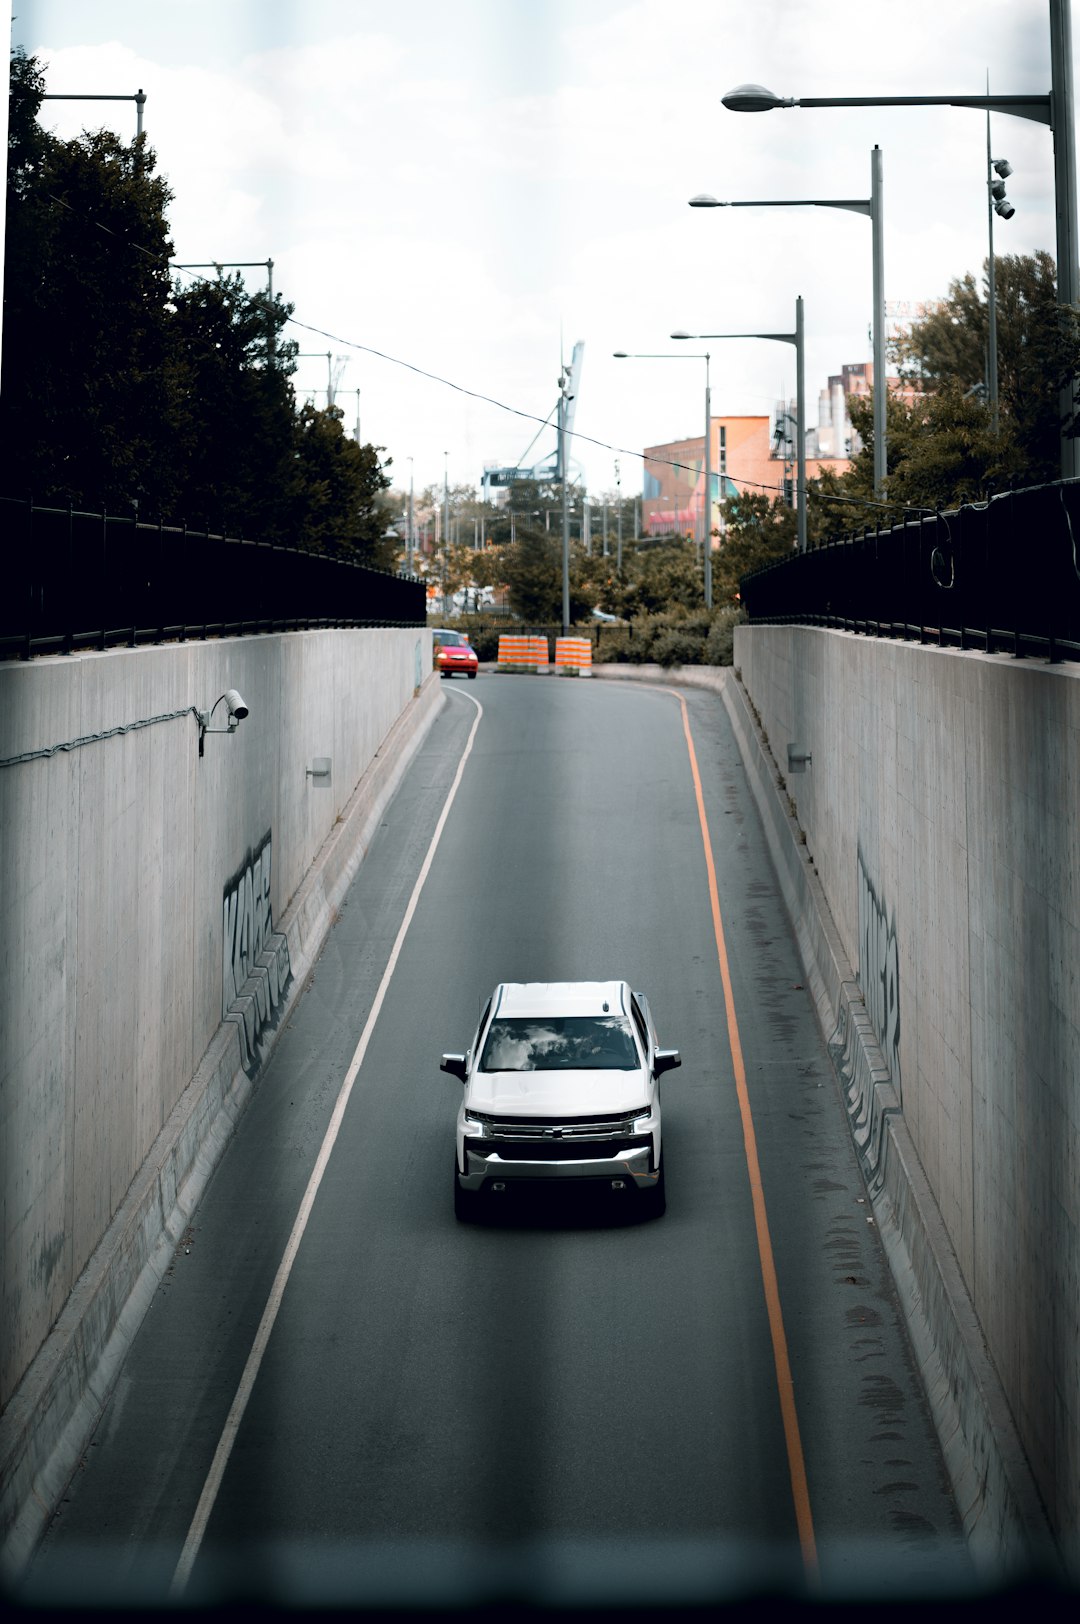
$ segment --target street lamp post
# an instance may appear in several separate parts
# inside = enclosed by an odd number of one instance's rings
[[[570,396],[568,392],[570,373],[565,367],[561,367],[559,378],[557,460],[557,471],[561,493],[561,584],[563,637],[569,636],[570,627],[569,553],[568,464],[566,440],[566,425]]]
[[[805,552],[807,548],[807,512],[805,456],[805,421],[804,308],[801,294],[796,299],[795,330],[789,333],[777,332],[706,334],[677,331],[671,334],[672,339],[705,341],[747,338],[764,339],[792,343],[796,349],[796,370],[797,506],[797,535],[799,552]]]
[[[1070,0],[1049,0],[1051,59],[1051,87],[1050,94],[965,96],[961,95],[824,98],[782,98],[758,84],[741,84],[721,98],[724,106],[735,112],[763,112],[782,107],[908,107],[951,106],[1006,113],[1049,125],[1053,132],[1054,152],[1058,303],[1068,309],[1080,302],[1080,256],[1078,246],[1076,146],[1073,97]],[[1061,476],[1065,478],[1080,477],[1080,437],[1069,436],[1063,427],[1061,438]],[[1072,416],[1075,406],[1073,387],[1067,383],[1058,402],[1063,423]]]
[[[870,217],[872,229],[872,334],[874,385],[874,487],[877,498],[883,497],[887,474],[886,429],[886,390],[883,247],[883,177],[881,148],[875,144],[871,154],[871,196],[867,199],[822,199],[722,201],[707,194],[700,194],[689,200],[690,206],[699,208],[788,207],[823,207],[841,209]]]
[[[226,268],[266,268],[268,277],[266,300],[268,322],[267,343],[267,364],[272,367],[276,352],[276,343],[273,322],[273,261],[269,257],[266,261],[250,262],[170,262],[177,269],[214,269],[220,278],[222,270]],[[327,358],[329,364],[330,358],[328,353]]]
[[[447,612],[448,559],[450,540],[450,516],[448,482],[448,451],[444,451],[444,484],[443,517],[442,570],[442,596],[443,612]]]
[[[704,499],[702,507],[702,538],[704,569],[704,596],[706,608],[712,609],[711,527],[712,509],[711,424],[710,356],[708,352],[684,352],[680,354],[613,352],[614,358],[653,359],[704,359],[706,371],[705,402],[704,479]]]
[[[414,480],[413,456],[408,457],[410,467],[410,479],[408,509],[407,538],[407,569],[409,574],[413,573],[414,561]]]
[[[140,87],[134,95],[74,94],[46,93],[41,99],[55,99],[88,101],[92,100],[131,101],[136,102],[137,118],[137,140],[143,136],[143,109],[148,96]]]

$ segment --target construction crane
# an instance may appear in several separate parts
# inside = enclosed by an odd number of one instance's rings
[[[487,465],[483,471],[483,493],[485,501],[490,500],[489,492],[492,488],[509,486],[520,480],[534,480],[540,483],[562,483],[563,471],[559,466],[558,446],[548,457],[532,465],[527,462],[538,440],[546,428],[551,426],[558,410],[557,401],[516,465]],[[567,445],[571,439],[583,361],[584,341],[574,343],[571,362],[566,374],[565,436]],[[566,476],[571,483],[579,477],[582,471],[580,462],[568,455]]]

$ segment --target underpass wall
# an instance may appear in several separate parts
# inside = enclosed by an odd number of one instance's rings
[[[982,1339],[1009,1413],[996,1419],[1014,1425],[1055,1538],[1074,1560],[1080,1550],[1080,816],[1080,670],[811,628],[744,626],[734,634],[737,685],[767,746],[763,754],[792,830],[788,866],[803,888],[820,884],[838,939],[835,959],[853,966],[858,987],[837,992],[844,970],[832,976],[836,1049],[851,1051],[854,1024],[869,1025],[871,1062],[852,1083],[850,1106],[865,1166],[905,1245],[915,1306],[929,1321],[945,1408],[966,1435],[968,1523],[993,1522],[1000,1541],[1011,1513],[987,1507],[995,1477],[1007,1488],[1010,1466],[978,1432],[994,1419],[994,1380],[974,1379]],[[812,757],[803,773],[788,768],[788,745]],[[939,1224],[947,1256],[930,1259]],[[965,1294],[978,1320],[963,1325]]]
[[[304,974],[333,902],[311,868],[333,845],[358,785],[420,689],[431,699],[431,636],[422,630],[383,628],[318,631],[75,655],[0,666],[0,1166],[4,1267],[0,1281],[0,1406],[6,1406],[53,1328],[126,1200],[131,1206],[150,1154],[175,1161],[175,1173],[151,1169],[145,1203],[128,1220],[151,1234],[167,1217],[170,1196],[150,1188],[155,1176],[167,1191],[189,1174],[222,1106],[238,1098],[233,1075],[252,1077],[291,987]],[[72,1358],[71,1403],[121,1314],[119,1275],[104,1272],[93,1296],[100,1329],[90,1336],[86,1313],[72,1335],[87,1342]],[[239,689],[251,712],[231,736],[208,733],[202,758],[193,708],[206,711],[229,687]],[[331,758],[331,781],[308,776],[316,757]],[[42,1420],[31,1416],[13,1429],[28,1435]],[[219,705],[212,725],[225,728],[228,712]]]

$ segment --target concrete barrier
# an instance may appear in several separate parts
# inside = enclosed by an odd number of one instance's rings
[[[858,1086],[858,1119],[869,1146],[880,1146],[868,1170],[913,1303],[924,1317],[927,1360],[938,1361],[943,1424],[962,1436],[966,1465],[953,1476],[975,1545],[1041,1555],[1043,1527],[1074,1565],[1080,1548],[1080,1144],[1076,1078],[1080,1077],[1080,1003],[1075,966],[1080,959],[1080,668],[808,628],[737,627],[734,659],[763,737],[768,738],[859,992],[899,1109],[891,1111],[877,1089]],[[787,746],[813,762],[802,774],[786,772]]]
[[[854,1140],[926,1390],[971,1553],[993,1583],[1011,1569],[1021,1575],[1061,1570],[1061,1555],[1004,1386],[987,1344],[970,1288],[914,1140],[896,1082],[820,874],[815,841],[803,825],[798,782],[788,776],[787,744],[812,745],[812,772],[827,767],[828,751],[821,742],[831,718],[819,719],[811,735],[771,714],[768,729],[756,698],[780,690],[788,707],[798,705],[782,678],[792,670],[755,657],[755,690],[751,690],[731,671],[714,667],[598,666],[598,677],[709,689],[723,700],[742,756],[820,1022],[838,1072]],[[738,629],[735,648],[742,659],[753,628]],[[872,663],[872,642],[861,640],[867,663]],[[830,785],[816,791],[828,805]]]
[[[543,673],[547,671],[549,658],[548,637],[523,634],[500,634],[498,648],[498,667],[499,671]]]
[[[592,645],[588,638],[572,637],[560,637],[555,640],[554,667],[558,675],[592,676]]]
[[[443,701],[426,632],[386,628],[299,634],[96,654],[0,667],[0,917],[7,946],[0,1032],[0,1083],[4,1120],[3,1412],[0,1416],[0,1559],[7,1577],[19,1570],[80,1455],[165,1266],[244,1105],[280,1020],[299,991],[396,784]],[[239,688],[251,711],[233,737],[208,736],[200,759],[195,716],[229,687]],[[332,761],[330,792],[309,775],[316,756]]]

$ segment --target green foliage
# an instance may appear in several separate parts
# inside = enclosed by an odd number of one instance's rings
[[[890,508],[875,505],[873,473],[873,406],[871,397],[849,397],[848,405],[852,423],[864,442],[849,471],[838,477],[827,469],[811,487],[810,498],[816,533],[841,534],[892,521],[902,507],[934,509],[980,499],[1005,481],[1009,455],[1008,438],[1004,432],[994,437],[984,403],[955,384],[946,384],[909,404],[892,394],[887,397],[887,492]]]
[[[522,620],[556,623],[562,619],[562,543],[560,535],[519,522],[514,543],[502,549],[503,578],[509,589],[511,610]],[[570,619],[574,622],[590,613],[594,601],[580,549],[572,549],[569,569]]]
[[[290,543],[296,532],[286,495],[295,485],[293,450],[295,413],[289,377],[294,346],[280,344],[280,334],[292,308],[277,300],[271,310],[264,297],[247,293],[239,273],[174,288],[167,318],[177,385],[172,403],[172,428],[178,460],[175,501],[184,516],[280,543]],[[281,351],[274,366],[268,363],[271,344]]]
[[[397,543],[387,540],[380,494],[390,483],[378,454],[383,448],[358,444],[343,432],[341,408],[334,406],[321,411],[306,403],[294,424],[291,496],[289,511],[292,533],[304,536],[307,549],[332,556],[353,558],[380,568],[394,568]]]
[[[714,603],[733,603],[738,600],[740,577],[792,553],[798,537],[796,512],[779,498],[770,498],[767,493],[748,490],[722,504],[725,525],[724,544],[713,556]]]
[[[37,122],[45,81],[37,60],[17,51],[12,57],[7,208],[4,380],[0,425],[9,494],[32,494],[37,502],[182,519],[263,539],[392,565],[380,499],[388,481],[376,446],[357,446],[343,435],[338,413],[296,409],[290,378],[296,346],[282,339],[292,306],[247,292],[239,275],[174,284],[169,264],[173,251],[166,214],[172,196],[143,137],[127,145],[106,130],[59,142]]]
[[[168,462],[161,464],[162,438],[154,429],[167,413],[173,380],[169,341],[163,314],[169,291],[168,259],[172,251],[164,211],[170,195],[144,142],[125,144],[107,130],[59,143],[33,125],[28,115],[39,107],[43,86],[35,59],[13,57],[5,289],[4,391],[0,407],[0,437],[9,466],[35,493],[78,502],[92,496],[111,507],[149,495],[158,479],[169,487]]]
[[[995,256],[996,313],[1001,444],[975,453],[986,460],[984,487],[993,480],[1017,484],[1037,483],[1060,476],[1060,435],[1059,392],[1067,383],[1080,378],[1080,313],[1058,305],[1054,260],[1043,250],[1031,255]],[[984,267],[985,298],[970,273],[951,284],[948,297],[895,345],[902,373],[928,391],[960,397],[984,384],[989,330],[988,263]],[[960,435],[968,432],[953,412],[952,421]],[[1075,414],[1068,431],[1080,432]]]
[[[636,546],[624,546],[622,579],[616,575],[614,557],[594,560],[600,565],[596,573],[600,586],[597,602],[607,611],[628,618],[680,609],[687,611],[701,610],[704,598],[704,579],[695,544],[682,537]]]
[[[904,507],[933,510],[985,499],[996,490],[1053,480],[1060,476],[1060,390],[1069,380],[1080,378],[1080,314],[1057,305],[1054,261],[1042,251],[1032,256],[995,256],[1000,425],[995,435],[984,387],[989,323],[987,302],[970,273],[951,284],[949,297],[894,345],[902,376],[923,392],[911,403],[890,391],[887,396],[887,508],[875,501],[873,473],[873,397],[849,397],[847,409],[863,445],[845,475],[825,471],[808,489],[812,535],[840,534],[891,522]]]
[[[707,614],[688,615],[684,613],[646,615],[625,626],[606,624],[593,628],[594,663],[656,663],[668,668],[680,665],[728,665],[732,663],[734,626],[743,618],[741,610],[727,604]]]

